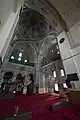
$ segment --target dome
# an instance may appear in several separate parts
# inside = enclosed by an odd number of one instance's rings
[[[23,12],[22,13],[20,17],[18,25],[18,30],[17,28],[18,32],[18,35],[21,37],[25,38],[29,38],[31,40],[41,40],[45,38],[48,34],[49,30],[49,26],[46,20],[43,15],[36,11],[28,9],[29,10],[27,10]]]

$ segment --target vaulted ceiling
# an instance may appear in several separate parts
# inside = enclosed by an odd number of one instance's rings
[[[67,28],[66,27],[65,23],[61,17],[60,16],[56,9],[53,7],[52,7],[50,3],[44,0],[45,1],[39,0],[41,1],[29,0],[25,0],[25,1],[21,8],[19,15],[19,20],[17,24],[16,28],[14,32],[13,38],[11,42],[12,43],[14,43],[14,40],[15,42],[17,38],[17,42],[19,39],[25,40],[24,39],[27,41],[30,41],[35,46],[37,50],[37,53],[41,52],[40,51],[41,46],[44,40],[50,35],[52,35],[52,39],[56,38],[58,34],[62,32],[62,31]],[[49,38],[48,41],[50,42]]]
[[[80,20],[80,14],[79,16],[80,12],[80,0],[48,0],[59,12],[60,14],[63,18],[67,24],[68,26],[68,28],[70,28]]]
[[[79,17],[80,11],[80,0],[47,0],[45,1],[49,1],[52,5],[53,6],[58,10],[60,14],[67,24],[68,26],[68,28],[70,28],[80,20],[80,15]],[[17,1],[15,2],[19,5],[18,6],[23,3],[24,0],[15,0],[13,1]],[[35,1],[35,3],[39,1],[40,0],[25,0],[30,2],[29,3],[31,2],[29,1]]]
[[[12,43],[17,40],[17,41],[21,39],[21,40],[25,40],[29,42],[35,46],[37,52],[41,54],[40,55],[45,57],[46,56],[50,58],[50,60],[53,60],[60,55],[57,54],[58,50],[56,48],[56,43],[54,44],[52,44],[52,41],[54,41],[58,34],[62,32],[64,30],[68,30],[75,24],[80,20],[80,15],[79,17],[80,11],[80,1],[78,0],[14,0],[13,5],[13,12],[16,12],[18,6],[22,5],[23,1],[24,3],[24,4],[21,8],[19,15],[19,19],[18,23],[14,32],[13,38],[11,42]],[[28,44],[26,44],[24,49],[27,48],[28,48]],[[24,50],[26,51],[25,54],[27,54],[28,49]],[[19,48],[21,48],[22,45],[19,45],[19,47],[17,46]],[[48,37],[51,35],[52,35],[52,38]],[[30,50],[28,54],[29,56],[30,54]],[[43,48],[42,50],[42,46],[43,44]],[[53,49],[53,53],[52,51]],[[32,57],[32,54],[31,55]]]
[[[53,6],[58,10],[60,14],[67,24],[68,26],[68,28],[70,28],[80,20],[80,15],[79,17],[80,11],[80,0],[47,0],[45,1],[49,1],[52,5]],[[16,12],[17,8],[21,6],[23,4],[24,0],[5,0],[7,1],[3,0],[0,0],[0,19],[1,23],[0,28],[1,29],[7,20],[9,16],[11,13],[12,12]],[[36,3],[37,2],[41,0],[34,0]],[[28,0],[31,1],[34,1],[33,0]],[[29,1],[27,0],[25,0],[27,1]]]

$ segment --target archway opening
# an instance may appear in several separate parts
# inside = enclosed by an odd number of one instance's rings
[[[5,73],[3,77],[5,83],[6,82],[7,82],[12,79],[13,75],[13,72],[9,71]]]

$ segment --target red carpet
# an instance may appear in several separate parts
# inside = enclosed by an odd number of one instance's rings
[[[0,99],[0,117],[6,117],[12,115],[13,115],[15,107],[15,106],[19,106],[19,112],[33,111],[32,112],[32,120],[80,120],[80,107],[78,106],[69,106],[63,107],[59,109],[54,112],[48,111],[48,107],[49,105],[54,103],[58,101],[60,101],[59,97],[56,93],[54,96],[49,96],[46,94],[42,94],[40,95],[25,96],[21,95],[23,96],[18,96],[14,98],[4,99]]]

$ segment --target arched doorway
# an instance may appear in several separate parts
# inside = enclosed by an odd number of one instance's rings
[[[13,77],[13,72],[9,71],[5,73],[3,77],[4,82],[8,83]]]

